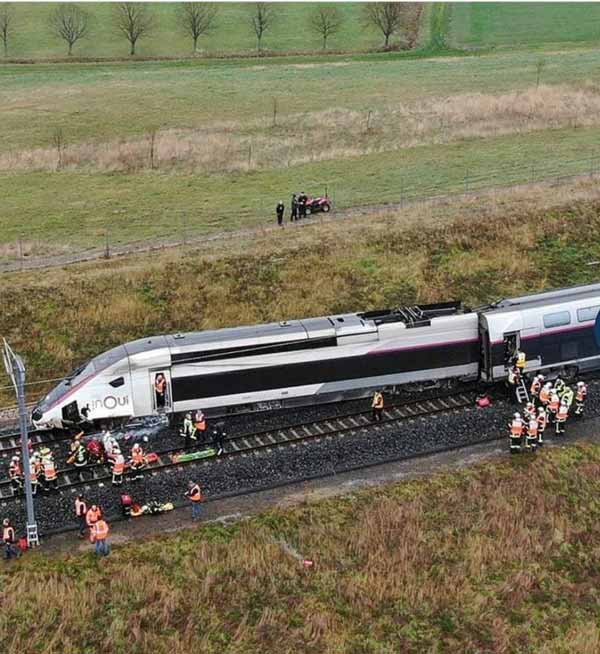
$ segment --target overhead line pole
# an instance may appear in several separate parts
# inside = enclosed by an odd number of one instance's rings
[[[4,344],[3,357],[5,368],[13,384],[17,398],[19,411],[19,420],[21,439],[22,469],[25,486],[27,517],[27,542],[29,547],[39,545],[38,530],[34,510],[32,487],[30,475],[30,468],[28,434],[28,419],[25,401],[25,366],[21,357],[13,352],[6,340],[3,339]]]

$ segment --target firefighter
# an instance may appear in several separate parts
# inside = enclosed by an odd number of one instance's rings
[[[564,389],[565,384],[563,380],[559,377],[558,376],[554,383],[554,391],[560,396]]]
[[[523,417],[526,424],[528,424],[531,419],[535,419],[536,415],[535,407],[532,401],[528,401],[523,412],[524,413]]]
[[[30,464],[29,468],[30,480],[32,488],[32,494],[36,495],[39,479],[41,472],[39,457],[37,453],[33,453],[30,459]]]
[[[3,521],[3,532],[2,536],[5,549],[4,554],[4,559],[7,560],[14,556],[18,558],[20,554],[19,550],[14,545],[16,540],[15,535],[15,531],[11,524],[9,519],[5,518]]]
[[[535,412],[528,418],[527,429],[527,448],[535,453],[538,442],[539,430],[539,426]]]
[[[577,388],[575,398],[575,409],[574,413],[577,417],[583,415],[584,406],[587,395],[587,386],[582,380],[577,383]]]
[[[49,489],[58,490],[58,478],[53,456],[49,448],[45,448],[42,453],[42,461],[41,459],[44,481],[44,490],[51,490]]]
[[[574,393],[571,387],[565,385],[561,394],[560,393],[561,400],[566,403],[569,410],[570,411],[574,398]]]
[[[17,494],[23,487],[23,475],[19,456],[16,455],[12,457],[9,467],[9,476],[13,490],[13,494]]]
[[[543,382],[544,379],[542,375],[536,375],[533,380],[531,384],[530,389],[531,400],[536,406],[539,402],[539,397]]]
[[[374,393],[371,406],[372,410],[372,421],[381,421],[384,409],[384,400],[382,392],[378,390]]]
[[[557,436],[565,436],[565,424],[568,417],[568,408],[567,404],[563,401],[560,405],[558,411],[556,415],[555,423],[556,433]]]
[[[539,396],[540,405],[546,410],[549,404],[551,398],[551,394],[552,386],[550,382],[546,382],[542,387],[540,391]]]
[[[196,431],[193,424],[192,419],[191,413],[187,412],[185,416],[182,429],[180,433],[185,439],[185,443],[184,447],[186,451],[192,447],[192,441],[196,442]]]
[[[523,423],[521,418],[520,413],[516,412],[513,417],[513,421],[509,424],[510,430],[510,450],[511,454],[522,450]]]
[[[134,473],[133,479],[142,479],[143,475],[141,474],[141,470],[145,467],[146,463],[145,456],[142,448],[139,443],[135,443],[132,448],[131,453],[131,468]]]
[[[560,398],[557,392],[553,390],[550,397],[550,401],[548,407],[548,418],[550,423],[554,424],[556,420],[556,417],[560,407]]]
[[[75,515],[77,519],[79,526],[79,536],[80,538],[84,537],[87,525],[86,520],[86,516],[88,509],[87,504],[84,499],[82,495],[78,495],[75,500],[74,506],[75,510]]]
[[[509,392],[511,395],[513,402],[518,404],[519,401],[517,393],[517,389],[519,388],[521,382],[521,378],[519,369],[516,365],[512,365],[509,369],[507,378],[509,387]]]
[[[547,415],[546,411],[544,407],[539,407],[538,412],[537,418],[538,426],[538,446],[543,446],[544,442],[543,439],[543,435],[547,425]]]
[[[123,476],[125,469],[125,459],[123,455],[120,451],[115,455],[112,468],[112,485],[121,485],[123,481]]]

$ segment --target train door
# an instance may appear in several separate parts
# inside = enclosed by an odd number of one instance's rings
[[[507,332],[503,334],[504,356],[504,366],[508,369],[514,356],[520,347],[520,331],[514,331],[512,332]]]
[[[479,319],[479,335],[480,351],[479,374],[481,379],[487,381],[491,380],[492,376],[492,357],[489,332],[488,330],[487,323],[484,316],[480,314]]]
[[[149,379],[152,398],[152,409],[154,414],[167,412],[172,412],[172,395],[170,371],[167,369],[158,369],[150,371]]]

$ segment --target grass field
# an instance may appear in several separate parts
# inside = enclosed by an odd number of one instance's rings
[[[449,42],[456,47],[477,47],[475,48],[537,46],[550,44],[597,43],[600,32],[600,4],[568,2],[544,3],[524,2],[482,3],[452,3]]]
[[[67,56],[65,43],[55,37],[48,27],[48,18],[56,7],[55,3],[25,3],[11,5],[14,17],[14,36],[9,45],[8,57],[18,59],[48,59]],[[251,52],[256,51],[256,38],[251,23],[255,3],[221,3],[213,31],[198,41],[199,53],[212,55]],[[272,28],[267,30],[263,38],[263,49],[275,52],[320,50],[322,45],[320,36],[312,31],[308,20],[315,7],[315,3],[276,3],[276,16]],[[154,16],[155,28],[150,36],[139,40],[136,55],[144,57],[179,57],[193,55],[193,41],[180,31],[177,21],[177,3],[148,3],[148,11]],[[110,3],[86,3],[85,7],[92,17],[90,37],[78,41],[72,54],[77,57],[128,57],[130,44],[114,29],[114,10]],[[336,50],[363,51],[379,47],[384,43],[378,32],[363,25],[363,3],[344,3],[337,6],[344,20],[340,32],[329,39],[328,48]]]
[[[3,597],[0,632],[6,654],[40,651],[50,654],[73,654],[77,652],[182,654],[190,652],[216,653],[346,654],[516,652],[543,654],[595,654],[600,646],[597,624],[600,617],[598,540],[600,536],[599,484],[600,448],[594,444],[547,450],[534,457],[495,463],[270,512],[232,526],[210,525],[113,549],[111,556],[100,564],[89,554],[30,554],[2,572]],[[282,541],[315,563],[308,570],[282,548]]]

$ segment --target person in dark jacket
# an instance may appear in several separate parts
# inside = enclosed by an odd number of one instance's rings
[[[277,222],[279,226],[282,226],[283,222],[284,210],[285,209],[284,205],[282,201],[279,201],[279,202],[276,207]]]
[[[301,219],[306,217],[306,207],[308,198],[304,192],[301,192],[299,196],[298,195],[298,200],[299,218]]]
[[[291,222],[297,221],[298,217],[298,202],[296,194],[292,194],[291,207],[291,214],[290,218]]]
[[[218,455],[222,454],[224,447],[224,441],[226,437],[226,433],[223,422],[218,422],[212,429],[212,446],[216,451]]]

